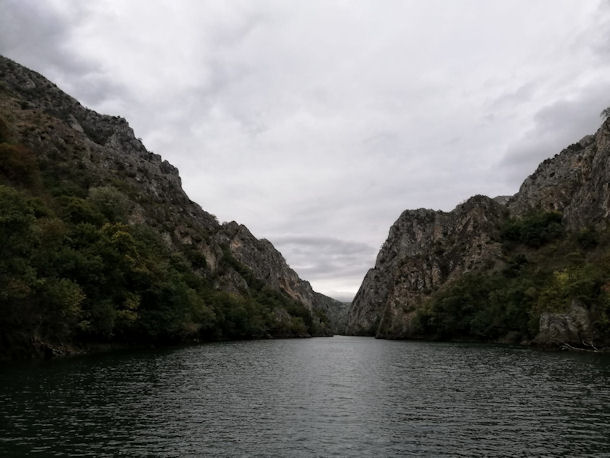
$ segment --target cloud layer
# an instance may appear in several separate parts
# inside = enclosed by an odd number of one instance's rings
[[[431,207],[448,210],[474,193],[511,194],[541,160],[596,129],[600,111],[609,105],[610,63],[610,4],[606,1],[552,0],[499,2],[465,1],[321,1],[144,1],[0,0],[0,52],[48,76],[66,91],[97,111],[125,116],[148,147],[179,167],[188,195],[222,220],[239,220],[258,236],[270,239],[302,277],[311,281],[316,289],[345,299],[354,294],[393,222],[405,208]]]

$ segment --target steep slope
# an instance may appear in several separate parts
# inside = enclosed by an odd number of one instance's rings
[[[351,303],[340,302],[316,292],[314,293],[316,308],[318,310],[327,318],[330,331],[334,334],[345,335],[347,326],[347,321],[348,313]]]
[[[558,211],[562,213],[565,225],[571,230],[576,230],[591,226],[601,229],[606,228],[610,220],[610,130],[607,120],[595,135],[586,136],[578,142],[571,145],[555,156],[542,162],[534,173],[523,182],[518,193],[510,199],[507,204],[513,216],[522,216],[533,209],[538,209]]]
[[[179,339],[206,337],[250,337],[278,335],[330,334],[329,325],[324,313],[328,298],[315,294],[308,282],[301,280],[270,242],[256,239],[245,227],[235,223],[219,224],[215,217],[190,200],[182,189],[178,170],[158,155],[147,150],[123,118],[101,115],[84,107],[42,76],[0,56],[0,181],[6,204],[17,201],[22,204],[23,231],[40,242],[41,227],[49,220],[62,229],[57,241],[58,250],[85,250],[84,246],[74,247],[74,237],[87,226],[95,234],[90,237],[101,237],[113,227],[113,234],[128,233],[139,247],[138,259],[151,260],[150,272],[154,256],[161,256],[163,267],[170,258],[168,272],[158,272],[160,279],[170,271],[179,276],[189,294],[200,296],[209,312],[207,324],[185,317]],[[62,339],[67,340],[79,334],[75,329],[90,326],[95,314],[92,310],[97,307],[84,285],[75,280],[64,266],[51,269],[35,260],[34,251],[21,259],[42,282],[67,280],[82,298],[74,304],[79,310],[76,324]],[[139,309],[130,315],[119,313],[122,306],[112,303],[116,298],[102,298],[116,321],[118,315],[140,320],[150,288],[133,298]],[[7,296],[0,299],[0,306],[17,308],[43,294],[28,287],[29,299]],[[0,281],[5,290],[21,273],[12,278],[14,265],[7,265],[0,273]],[[22,335],[30,339],[54,340],[50,332],[43,338],[33,328]],[[4,219],[3,244],[9,244],[15,234]],[[136,281],[123,271],[120,278],[127,283]],[[228,306],[236,315],[228,325]],[[250,317],[256,315],[256,330],[252,331]],[[119,334],[114,329],[106,337],[111,340]],[[146,253],[147,247],[156,247],[154,253]],[[10,345],[5,335],[0,344]],[[35,209],[37,205],[44,207],[44,213]],[[120,300],[129,302],[124,293]]]
[[[501,256],[501,246],[499,242],[499,224],[506,216],[506,208],[484,196],[475,196],[451,212],[445,212],[422,209],[405,211],[391,228],[388,238],[378,254],[375,267],[367,273],[349,311],[348,332],[353,334],[374,335],[381,337],[401,337],[411,335],[411,319],[414,313],[430,295],[442,285],[466,272],[493,266]]]
[[[368,272],[352,304],[348,318],[348,333],[393,338],[474,338],[528,341],[538,334],[536,341],[542,344],[561,341],[580,345],[584,341],[591,342],[591,335],[596,335],[598,341],[607,339],[607,331],[603,324],[610,311],[607,301],[610,271],[607,227],[610,220],[610,121],[606,121],[594,136],[586,137],[541,164],[533,175],[527,178],[515,196],[492,199],[478,195],[448,213],[423,209],[404,212],[394,224],[377,258],[375,267]],[[554,295],[548,288],[563,291]],[[563,279],[560,285],[554,284],[557,278]]]
[[[264,281],[266,285],[273,289],[281,292],[305,305],[310,310],[315,306],[314,293],[309,283],[301,280],[295,272],[287,266],[283,257],[267,239],[257,240],[244,225],[232,222],[223,225],[221,230],[217,232],[214,239],[218,246],[228,247],[232,255],[238,262],[251,269],[257,279]],[[229,283],[226,287],[235,287]]]

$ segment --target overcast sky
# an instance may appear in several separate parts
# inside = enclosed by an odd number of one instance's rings
[[[38,71],[91,109],[126,118],[147,147],[179,167],[187,194],[222,221],[235,220],[248,226],[255,236],[271,240],[292,267],[318,291],[343,300],[352,298],[394,221],[404,209],[424,207],[447,210],[474,194],[512,195],[540,161],[597,129],[601,110],[610,105],[610,2],[593,0],[474,0],[236,1],[174,0],[160,1],[0,0],[0,53]]]

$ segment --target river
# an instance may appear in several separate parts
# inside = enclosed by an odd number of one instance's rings
[[[610,355],[543,352],[525,348],[487,345],[390,341],[351,337],[215,343],[174,349],[127,351],[58,360],[0,366],[0,455],[155,456],[431,456],[597,456],[610,453]]]

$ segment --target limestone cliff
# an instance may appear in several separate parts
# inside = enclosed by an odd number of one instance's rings
[[[534,212],[555,211],[563,214],[563,225],[570,234],[586,229],[602,231],[608,228],[610,211],[610,121],[606,120],[597,133],[570,146],[551,159],[545,160],[532,175],[525,180],[517,194],[509,198],[503,196],[492,199],[482,196],[475,196],[449,213],[422,209],[405,211],[392,226],[387,239],[377,257],[375,267],[367,273],[349,311],[348,320],[348,333],[393,338],[426,337],[418,334],[413,320],[417,312],[437,293],[468,272],[493,272],[503,268],[512,254],[506,253],[500,239],[501,228],[511,218],[522,218]],[[549,324],[557,314],[545,313],[540,325],[544,335],[537,340],[544,341],[557,326]],[[521,249],[520,256],[527,263],[528,250]],[[538,294],[534,288],[527,293]]]
[[[314,292],[309,283],[300,279],[270,242],[256,239],[245,226],[235,223],[219,224],[215,217],[190,200],[182,188],[178,170],[158,155],[148,151],[126,121],[120,117],[103,115],[86,108],[38,73],[27,69],[0,55],[0,121],[4,120],[6,134],[12,143],[22,145],[35,154],[37,163],[45,175],[52,177],[52,184],[42,183],[53,196],[67,194],[86,197],[88,192],[96,187],[111,186],[124,198],[129,209],[128,222],[132,224],[144,223],[160,234],[171,249],[188,255],[199,275],[209,280],[216,289],[244,297],[249,296],[255,282],[305,306],[313,315],[319,303],[322,310],[327,308],[329,299]],[[320,333],[328,334],[328,328]]]
[[[377,257],[375,267],[368,272],[351,306],[348,319],[348,333],[352,334],[399,338],[411,335],[411,317],[423,301],[445,283],[468,271],[493,267],[501,256],[501,247],[498,240],[500,222],[506,217],[507,212],[504,207],[486,196],[475,196],[452,211],[446,212],[422,209],[405,211],[392,226],[388,237]]]
[[[557,346],[565,348],[574,348],[583,346],[595,349],[594,343],[594,332],[590,312],[581,304],[576,301],[572,301],[570,308],[563,313],[553,313],[545,312],[540,316],[539,331],[534,342],[543,346]]]
[[[332,334],[345,335],[347,326],[347,317],[350,305],[349,303],[340,302],[316,292],[313,293],[315,298],[314,303],[317,310],[325,315],[328,320],[330,330]]]
[[[274,289],[280,291],[304,304],[310,311],[314,305],[314,293],[309,283],[299,278],[293,270],[289,269],[281,253],[277,251],[267,239],[257,240],[246,227],[235,222],[231,222],[222,225],[215,237],[218,246],[227,246],[235,259],[254,272],[257,279],[261,280]]]
[[[571,145],[552,158],[542,162],[534,173],[523,182],[518,193],[510,199],[507,205],[513,215],[520,216],[534,208],[559,211],[563,214],[564,221],[570,230],[575,230],[590,226],[606,228],[610,220],[610,122],[607,120],[595,135],[586,136],[578,142]]]

